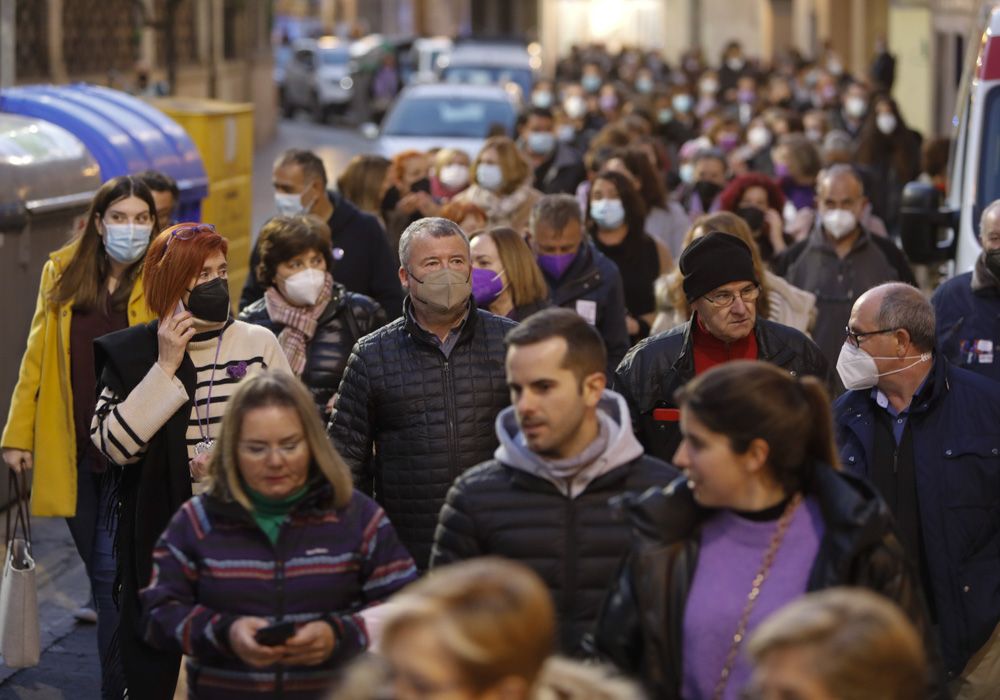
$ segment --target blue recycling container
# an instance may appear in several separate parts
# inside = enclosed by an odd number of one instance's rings
[[[183,128],[172,119],[140,99],[120,91],[82,83],[67,85],[42,85],[22,86],[0,90],[0,113],[8,113],[37,118],[61,127],[78,138],[92,155],[99,168],[102,182],[117,176],[132,174],[148,169],[154,169],[171,176],[177,182],[180,194],[176,215],[178,221],[201,221],[201,201],[208,195],[208,178],[198,150]]]

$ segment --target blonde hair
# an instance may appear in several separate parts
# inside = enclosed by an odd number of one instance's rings
[[[547,285],[531,251],[523,237],[513,229],[505,227],[498,227],[474,232],[470,237],[470,241],[481,236],[487,236],[494,242],[510,288],[512,304],[516,307],[539,303],[549,296]]]
[[[461,156],[461,158],[467,166],[471,163],[467,153],[461,149],[447,147],[439,149],[434,155],[433,160],[433,168],[435,176],[440,176],[441,169],[447,165],[456,155]]]
[[[748,643],[748,650],[755,663],[759,663],[771,652],[792,648],[812,650],[810,668],[829,692],[840,700],[909,700],[926,695],[927,679],[925,650],[915,627],[892,601],[867,589],[841,587],[808,594],[790,603],[765,620],[753,634]]]
[[[473,162],[472,172],[475,173],[479,165],[483,153],[491,149],[496,151],[498,158],[498,162],[503,178],[503,182],[499,192],[503,194],[511,194],[527,181],[532,172],[531,168],[512,139],[505,136],[493,136],[486,140]]]
[[[481,692],[510,676],[521,677],[530,684],[534,684],[555,643],[555,612],[549,592],[537,574],[525,565],[495,557],[483,557],[436,569],[392,599],[393,609],[383,628],[382,649],[389,649],[402,633],[416,626],[429,625],[436,631],[442,645],[453,658],[465,681]]]
[[[304,385],[290,373],[277,370],[266,370],[243,381],[227,403],[217,447],[214,451],[208,469],[210,495],[223,501],[235,501],[249,511],[253,512],[253,507],[243,485],[239,469],[238,447],[244,418],[249,411],[270,406],[289,407],[298,414],[311,455],[310,469],[318,470],[333,487],[335,507],[342,508],[349,503],[354,488],[349,468],[333,447],[327,435],[312,397]]]
[[[757,243],[754,240],[750,228],[742,218],[730,212],[719,212],[703,215],[695,220],[685,236],[682,249],[686,249],[695,239],[709,232],[722,232],[736,237],[743,241],[750,249],[754,271],[762,289],[756,303],[757,316],[761,318],[769,318],[770,308],[764,266]],[[683,276],[677,271],[670,283],[667,294],[670,305],[674,308],[678,318],[689,319],[691,315],[691,309],[683,290]]]

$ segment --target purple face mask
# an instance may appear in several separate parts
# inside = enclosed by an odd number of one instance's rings
[[[547,255],[539,254],[537,257],[538,265],[548,276],[557,281],[563,276],[577,256],[577,252],[558,255]]]
[[[789,168],[787,164],[781,163],[774,163],[774,173],[777,178],[781,179],[789,176],[790,174]]]
[[[486,307],[493,303],[503,291],[504,285],[500,274],[496,274],[492,270],[481,268],[473,268],[471,279],[472,292],[477,305],[481,307]]]

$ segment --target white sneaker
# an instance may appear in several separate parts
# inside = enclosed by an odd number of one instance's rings
[[[74,611],[73,616],[79,623],[90,624],[97,624],[97,611],[88,605],[84,605]]]

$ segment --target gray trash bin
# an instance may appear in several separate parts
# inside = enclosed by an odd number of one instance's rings
[[[0,339],[0,418],[5,423],[37,297],[41,271],[50,253],[68,242],[75,230],[83,225],[83,219],[93,195],[101,184],[100,171],[96,162],[82,142],[63,128],[36,118],[0,113],[0,301],[0,319],[3,329]],[[4,472],[0,482],[0,510],[8,503],[7,478]],[[0,473],[7,469],[0,465]]]

